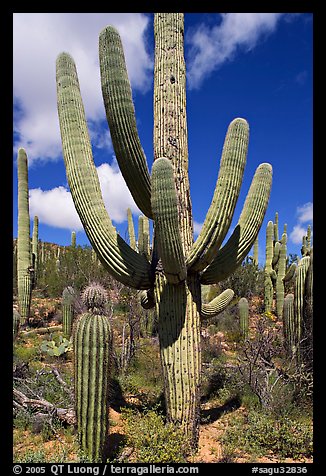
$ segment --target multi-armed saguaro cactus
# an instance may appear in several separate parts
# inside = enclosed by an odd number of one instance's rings
[[[57,58],[57,84],[58,106],[64,157],[69,185],[76,208],[92,246],[111,275],[124,284],[145,291],[142,297],[146,306],[156,306],[168,420],[181,425],[193,445],[197,445],[199,425],[201,358],[200,333],[200,318],[202,310],[200,285],[216,283],[226,278],[240,265],[255,241],[267,208],[272,180],[272,166],[264,162],[257,168],[238,223],[226,244],[220,247],[229,229],[240,190],[247,156],[249,129],[246,119],[237,118],[231,122],[226,135],[215,192],[202,229],[195,243],[193,239],[193,223],[189,190],[186,106],[186,76],[183,47],[184,19],[181,13],[159,13],[154,15],[155,55],[154,80],[154,161],[151,175],[139,140],[131,91],[120,36],[113,26],[106,27],[100,34],[99,46],[102,92],[114,150],[123,176],[137,205],[145,216],[154,220],[154,242],[150,260],[127,244],[117,233],[106,211],[93,158],[75,64],[71,56],[64,52]]]
[[[243,339],[247,339],[249,334],[249,305],[248,300],[244,297],[239,300],[238,305],[239,318],[240,328],[241,335]]]
[[[21,323],[24,324],[29,319],[33,278],[33,267],[31,250],[30,229],[29,201],[28,184],[28,174],[27,155],[24,149],[20,148],[18,151],[17,165],[18,173],[18,228],[17,251],[17,274],[18,296],[19,311],[21,316]]]
[[[105,313],[105,308],[107,297],[106,290],[99,285],[92,285],[86,288],[82,294],[82,300],[88,310],[77,319],[74,329],[74,355],[75,389],[75,403],[79,441],[81,448],[93,462],[104,461],[107,455],[107,448],[109,397],[109,382],[111,367],[112,340],[109,320]]]

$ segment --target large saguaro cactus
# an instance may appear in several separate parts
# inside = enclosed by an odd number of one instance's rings
[[[151,175],[138,136],[134,109],[121,40],[115,28],[109,26],[100,33],[99,49],[102,91],[106,113],[116,157],[125,180],[136,203],[143,214],[154,221],[154,240],[150,259],[130,246],[117,234],[105,208],[94,163],[75,64],[71,56],[64,52],[57,58],[57,85],[58,109],[64,157],[69,185],[76,208],[91,244],[109,273],[125,285],[144,290],[142,300],[147,307],[156,306],[168,420],[180,425],[195,448],[198,442],[201,365],[200,326],[202,306],[200,284],[213,284],[228,277],[241,263],[255,241],[267,208],[272,178],[272,166],[264,162],[257,168],[238,222],[229,240],[221,247],[230,226],[239,194],[247,156],[249,129],[247,121],[241,118],[234,119],[229,126],[225,140],[215,192],[201,233],[194,243],[192,210],[189,190],[186,106],[186,74],[184,56],[184,19],[181,13],[156,13],[154,18],[155,52],[154,81],[154,161]]]

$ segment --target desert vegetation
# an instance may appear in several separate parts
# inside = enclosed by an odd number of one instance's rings
[[[188,160],[182,14],[154,14],[155,51],[154,86],[154,163],[150,174],[137,131],[135,114],[121,40],[117,30],[109,25],[99,35],[99,46],[102,92],[112,141],[119,166],[140,213],[137,238],[132,215],[128,209],[128,236],[126,241],[117,233],[105,208],[95,167],[74,60],[67,52],[58,55],[56,67],[58,112],[67,177],[74,203],[91,246],[79,246],[73,231],[70,246],[42,242],[38,235],[38,217],[34,217],[33,233],[31,237],[28,198],[28,154],[22,147],[18,152],[18,235],[13,244],[14,270],[13,348],[14,408],[14,458],[16,462],[193,462],[312,461],[312,437],[313,257],[310,227],[303,238],[302,257],[288,257],[286,225],[280,239],[278,211],[266,227],[266,257],[264,265],[259,266],[257,237],[267,210],[272,181],[272,166],[267,163],[260,164],[255,172],[237,224],[226,241],[239,195],[247,157],[249,126],[244,118],[235,118],[228,126],[214,195],[199,236],[194,240],[187,164]]]

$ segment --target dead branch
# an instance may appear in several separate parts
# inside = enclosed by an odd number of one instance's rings
[[[74,409],[68,408],[69,409],[59,408],[55,407],[53,404],[43,399],[33,399],[29,398],[24,394],[16,389],[13,389],[13,396],[14,406],[19,407],[26,409],[30,409],[37,413],[41,413],[45,411],[52,416],[54,415],[62,422],[71,425],[76,425],[76,417]]]

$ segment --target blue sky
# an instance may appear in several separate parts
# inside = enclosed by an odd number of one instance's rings
[[[264,264],[265,232],[267,220],[273,220],[276,210],[279,214],[280,233],[285,222],[288,227],[288,253],[300,253],[302,235],[312,223],[313,190],[312,87],[312,57],[313,15],[309,14],[208,13],[210,14],[185,14],[185,53],[187,72],[187,106],[190,188],[196,234],[203,222],[214,192],[225,134],[229,123],[236,117],[245,117],[250,125],[249,151],[243,183],[231,229],[235,226],[256,168],[263,161],[273,165],[273,184],[268,208],[259,236],[259,262]],[[122,37],[133,93],[140,139],[150,168],[152,164],[153,100],[153,70],[154,50],[152,14],[115,14],[20,13],[14,15],[13,59],[14,99],[13,210],[13,232],[17,237],[17,180],[16,159],[18,147],[25,147],[29,160],[30,215],[39,217],[39,239],[64,245],[69,244],[72,230],[77,231],[77,245],[89,244],[74,208],[67,183],[62,155],[56,105],[55,62],[57,56],[62,50],[71,53],[76,62],[93,148],[94,160],[98,170],[104,199],[111,218],[122,236],[127,236],[126,208],[131,206],[136,224],[139,213],[125,185],[114,157],[101,94],[98,59],[98,34],[108,24],[116,25]]]

